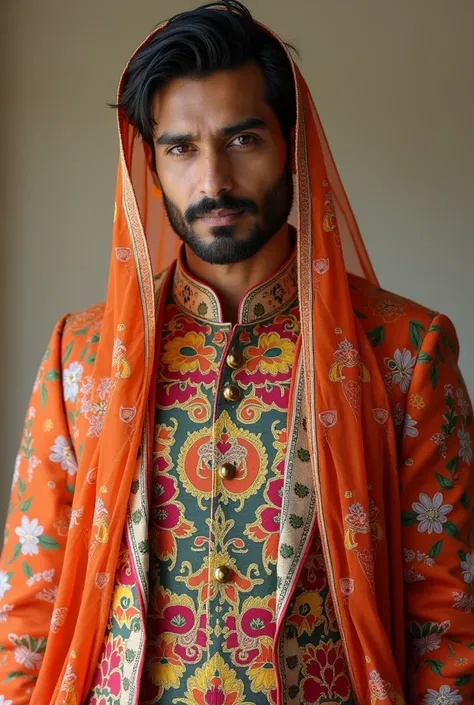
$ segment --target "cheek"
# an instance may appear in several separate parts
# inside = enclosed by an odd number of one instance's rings
[[[193,192],[193,183],[191,171],[180,166],[165,164],[160,164],[157,160],[157,172],[160,185],[162,189],[171,201],[182,209],[190,202]]]

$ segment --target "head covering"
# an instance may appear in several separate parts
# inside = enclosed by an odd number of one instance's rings
[[[376,285],[376,279],[309,90],[290,54],[294,74],[297,100],[295,195],[296,199],[298,275],[307,424],[322,541],[333,595],[338,595],[340,582],[360,579],[366,586],[362,602],[342,611],[338,599],[335,606],[343,640],[350,657],[352,679],[360,702],[370,702],[369,672],[381,672],[398,693],[404,668],[401,566],[397,576],[390,573],[388,553],[401,554],[399,532],[390,530],[399,520],[396,454],[389,432],[382,441],[369,433],[376,412],[386,420],[390,406],[373,352],[352,309],[347,270],[358,272]],[[118,117],[120,149],[109,282],[94,376],[106,378],[117,375],[117,350],[125,350],[130,368],[120,376],[109,405],[100,438],[86,439],[79,465],[73,508],[82,510],[82,532],[69,536],[55,608],[67,616],[61,628],[51,631],[40,674],[32,699],[32,705],[85,701],[89,690],[105,632],[132,480],[136,471],[144,427],[151,422],[147,410],[154,366],[157,323],[153,275],[167,267],[176,257],[179,242],[168,224],[160,193],[153,187],[150,150],[120,111]],[[387,585],[371,585],[367,575],[377,541],[369,530],[359,541],[365,548],[357,552],[345,550],[344,535],[348,492],[381,526],[387,540],[378,548],[377,561],[386,566]],[[95,541],[94,521],[104,505],[109,514],[107,542]],[[120,97],[128,74],[125,68],[118,91]],[[385,516],[385,498],[390,497],[391,516]],[[161,25],[143,42],[142,47],[166,25]]]

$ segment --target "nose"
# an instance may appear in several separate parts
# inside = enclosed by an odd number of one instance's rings
[[[232,180],[230,166],[228,157],[216,150],[211,153],[203,154],[202,159],[200,179],[200,193],[210,198],[215,198],[222,194],[230,191],[232,187]]]

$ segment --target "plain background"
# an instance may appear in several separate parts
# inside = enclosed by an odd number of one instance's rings
[[[474,162],[474,0],[249,0],[248,5],[254,15],[300,49],[302,70],[312,90],[337,163],[383,287],[402,294],[449,315],[457,326],[462,348],[462,365],[470,390],[474,392],[473,264]],[[35,374],[55,322],[66,312],[72,312],[102,300],[106,291],[117,158],[117,139],[114,114],[105,104],[114,100],[120,74],[131,53],[155,25],[178,11],[195,7],[199,3],[170,0],[3,0],[0,17],[1,123],[1,331],[1,414],[0,527],[4,519],[16,451]]]

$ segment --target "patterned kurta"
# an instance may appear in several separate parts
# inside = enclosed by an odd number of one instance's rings
[[[145,704],[178,702],[193,705],[201,698],[203,705],[222,705],[222,691],[230,704],[265,705],[276,702],[276,680],[273,654],[275,629],[276,569],[287,440],[287,410],[297,341],[300,333],[295,255],[269,280],[248,292],[241,303],[237,325],[223,322],[220,304],[214,291],[193,279],[179,260],[165,308],[156,392],[155,438],[150,513],[150,593],[148,609],[146,658],[142,675],[140,702]],[[302,683],[310,698],[328,694],[332,703],[353,702],[342,647],[327,584],[319,537],[315,537],[288,612],[285,628],[295,641],[294,668],[299,662],[297,648],[313,647],[296,680],[302,682],[308,669],[317,669],[321,684]],[[124,652],[139,611],[134,605],[134,586],[128,585],[122,566],[118,574],[109,630],[92,697],[93,703],[117,703],[108,686],[111,640],[114,649]],[[301,484],[299,493],[309,493],[309,488]],[[291,520],[296,525],[303,520],[295,515]]]

